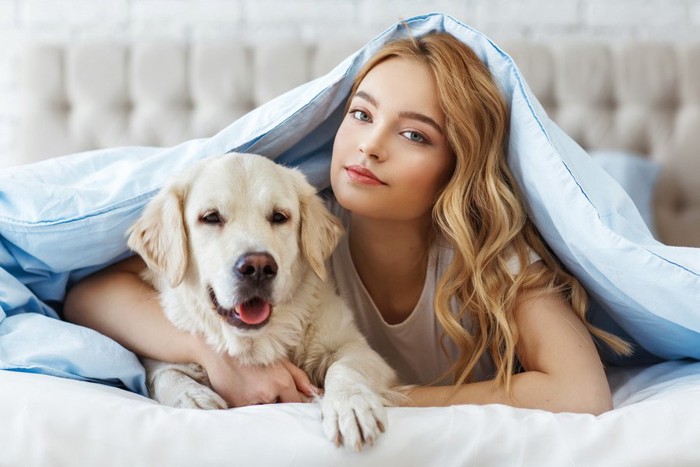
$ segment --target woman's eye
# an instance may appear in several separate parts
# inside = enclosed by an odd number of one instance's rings
[[[223,220],[221,216],[218,211],[209,211],[201,215],[199,219],[202,223],[210,225],[219,225],[223,224]]]
[[[351,113],[353,117],[357,120],[364,121],[370,121],[370,116],[365,112],[361,110],[353,110]]]
[[[273,224],[282,224],[286,223],[289,219],[289,216],[285,213],[281,211],[274,211],[270,218],[270,222]]]
[[[407,131],[402,134],[406,137],[406,138],[413,142],[422,143],[427,142],[426,138],[421,135],[420,133],[413,131]]]

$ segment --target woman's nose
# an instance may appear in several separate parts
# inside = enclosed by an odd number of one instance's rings
[[[378,127],[376,127],[366,133],[360,144],[360,150],[366,157],[383,160],[387,157],[386,144],[386,138],[382,129]]]

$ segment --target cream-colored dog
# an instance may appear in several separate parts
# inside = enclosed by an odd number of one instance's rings
[[[159,291],[165,313],[176,326],[187,331],[203,335],[214,348],[238,358],[246,365],[266,365],[285,357],[306,371],[313,383],[325,389],[320,401],[324,431],[331,440],[358,449],[365,443],[371,444],[388,423],[384,406],[393,397],[390,387],[396,383],[395,373],[367,343],[354,324],[352,314],[326,277],[325,263],[343,230],[301,173],[281,166],[263,157],[247,154],[227,154],[208,158],[185,171],[151,201],[129,232],[128,245],[144,259],[148,267],[143,276]],[[143,359],[152,398],[166,405],[201,408],[226,408],[226,403],[209,387],[205,372],[197,364],[177,365]]]

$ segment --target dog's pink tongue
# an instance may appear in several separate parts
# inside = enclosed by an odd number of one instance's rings
[[[236,312],[238,313],[239,317],[244,323],[253,325],[262,323],[264,321],[269,317],[271,310],[269,303],[260,299],[254,299],[236,306]]]

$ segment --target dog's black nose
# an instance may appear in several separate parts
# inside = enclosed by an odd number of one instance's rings
[[[278,267],[274,259],[269,253],[262,252],[250,253],[242,255],[237,261],[235,265],[235,272],[238,277],[251,281],[260,282],[272,279],[277,275]]]

